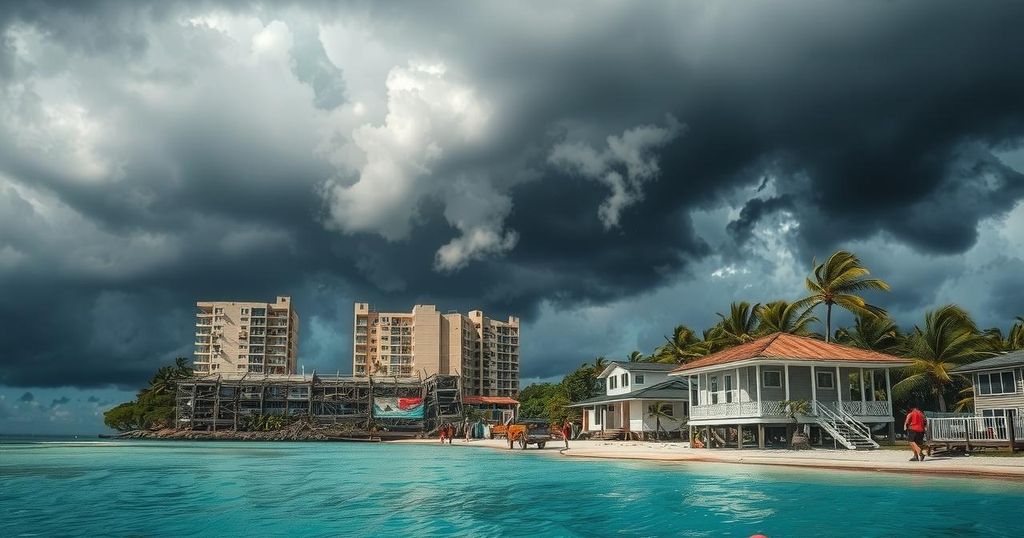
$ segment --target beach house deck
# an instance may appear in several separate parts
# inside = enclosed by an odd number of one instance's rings
[[[1007,447],[1013,449],[1024,449],[1024,368],[1024,351],[1014,351],[955,368],[952,372],[970,378],[974,392],[974,415],[929,417],[927,438],[930,444],[971,449],[977,447]]]
[[[777,333],[708,356],[681,366],[669,375],[688,378],[691,387],[690,428],[705,428],[709,438],[714,438],[717,427],[735,428],[735,445],[742,448],[748,439],[762,448],[779,427],[787,429],[794,424],[804,424],[815,430],[819,439],[826,435],[844,447],[852,449],[878,447],[871,434],[888,423],[890,438],[894,434],[892,409],[890,400],[891,380],[890,369],[907,365],[906,360],[880,353],[783,333]],[[791,413],[789,402],[805,401],[808,405],[804,412]],[[722,445],[730,440],[717,433]]]

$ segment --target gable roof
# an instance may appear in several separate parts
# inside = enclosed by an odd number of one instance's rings
[[[1009,367],[1024,366],[1024,350],[1017,350],[979,361],[954,368],[951,372],[971,372],[996,368]]]
[[[842,361],[879,363],[900,366],[908,364],[910,361],[886,354],[833,343],[828,343],[813,338],[783,333],[774,333],[767,336],[717,352],[676,368],[672,373],[679,373],[710,366],[721,365],[753,359],[781,359],[799,361],[825,361],[829,362]]]
[[[577,407],[593,405],[608,402],[642,399],[657,400],[689,400],[689,384],[685,379],[674,378],[637,391],[612,396],[602,395],[568,405],[567,407]]]
[[[606,367],[598,376],[599,379],[607,376],[614,367],[619,367],[629,372],[670,372],[679,366],[676,364],[653,363],[645,362],[628,362],[612,361]]]

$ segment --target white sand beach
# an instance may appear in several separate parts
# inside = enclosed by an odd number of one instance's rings
[[[745,449],[691,449],[685,443],[620,441],[594,441],[571,441],[569,450],[562,451],[563,443],[555,441],[539,451],[534,445],[524,451],[517,448],[516,451],[534,454],[570,457],[671,462],[702,462],[765,465],[862,471],[913,473],[954,476],[977,476],[1006,478],[1024,481],[1024,457],[1001,457],[981,455],[964,456],[956,455],[945,456],[939,455],[921,462],[910,462],[910,450],[891,450],[887,449],[867,451],[816,449],[804,451]],[[465,441],[457,438],[451,446],[508,450],[506,442],[502,439]],[[435,439],[391,441],[396,443],[441,444]]]

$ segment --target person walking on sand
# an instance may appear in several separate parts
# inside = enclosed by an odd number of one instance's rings
[[[922,445],[924,445],[924,435],[926,428],[927,420],[922,411],[915,407],[907,414],[904,426],[910,446],[914,454],[910,461],[924,461],[925,455],[922,449]]]
[[[565,449],[568,450],[569,448],[569,439],[572,434],[572,425],[570,421],[566,420],[561,428],[561,433],[563,437],[565,445]]]

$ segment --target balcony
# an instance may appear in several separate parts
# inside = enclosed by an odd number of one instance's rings
[[[763,401],[729,402],[690,406],[690,419],[697,420],[769,418],[767,419],[787,419],[789,414],[782,400],[765,400]],[[872,419],[892,417],[890,401],[881,401],[853,402],[845,401],[841,402],[843,411],[858,418]],[[837,402],[813,401],[809,417],[817,417],[817,406],[827,406],[831,409],[836,408]]]

